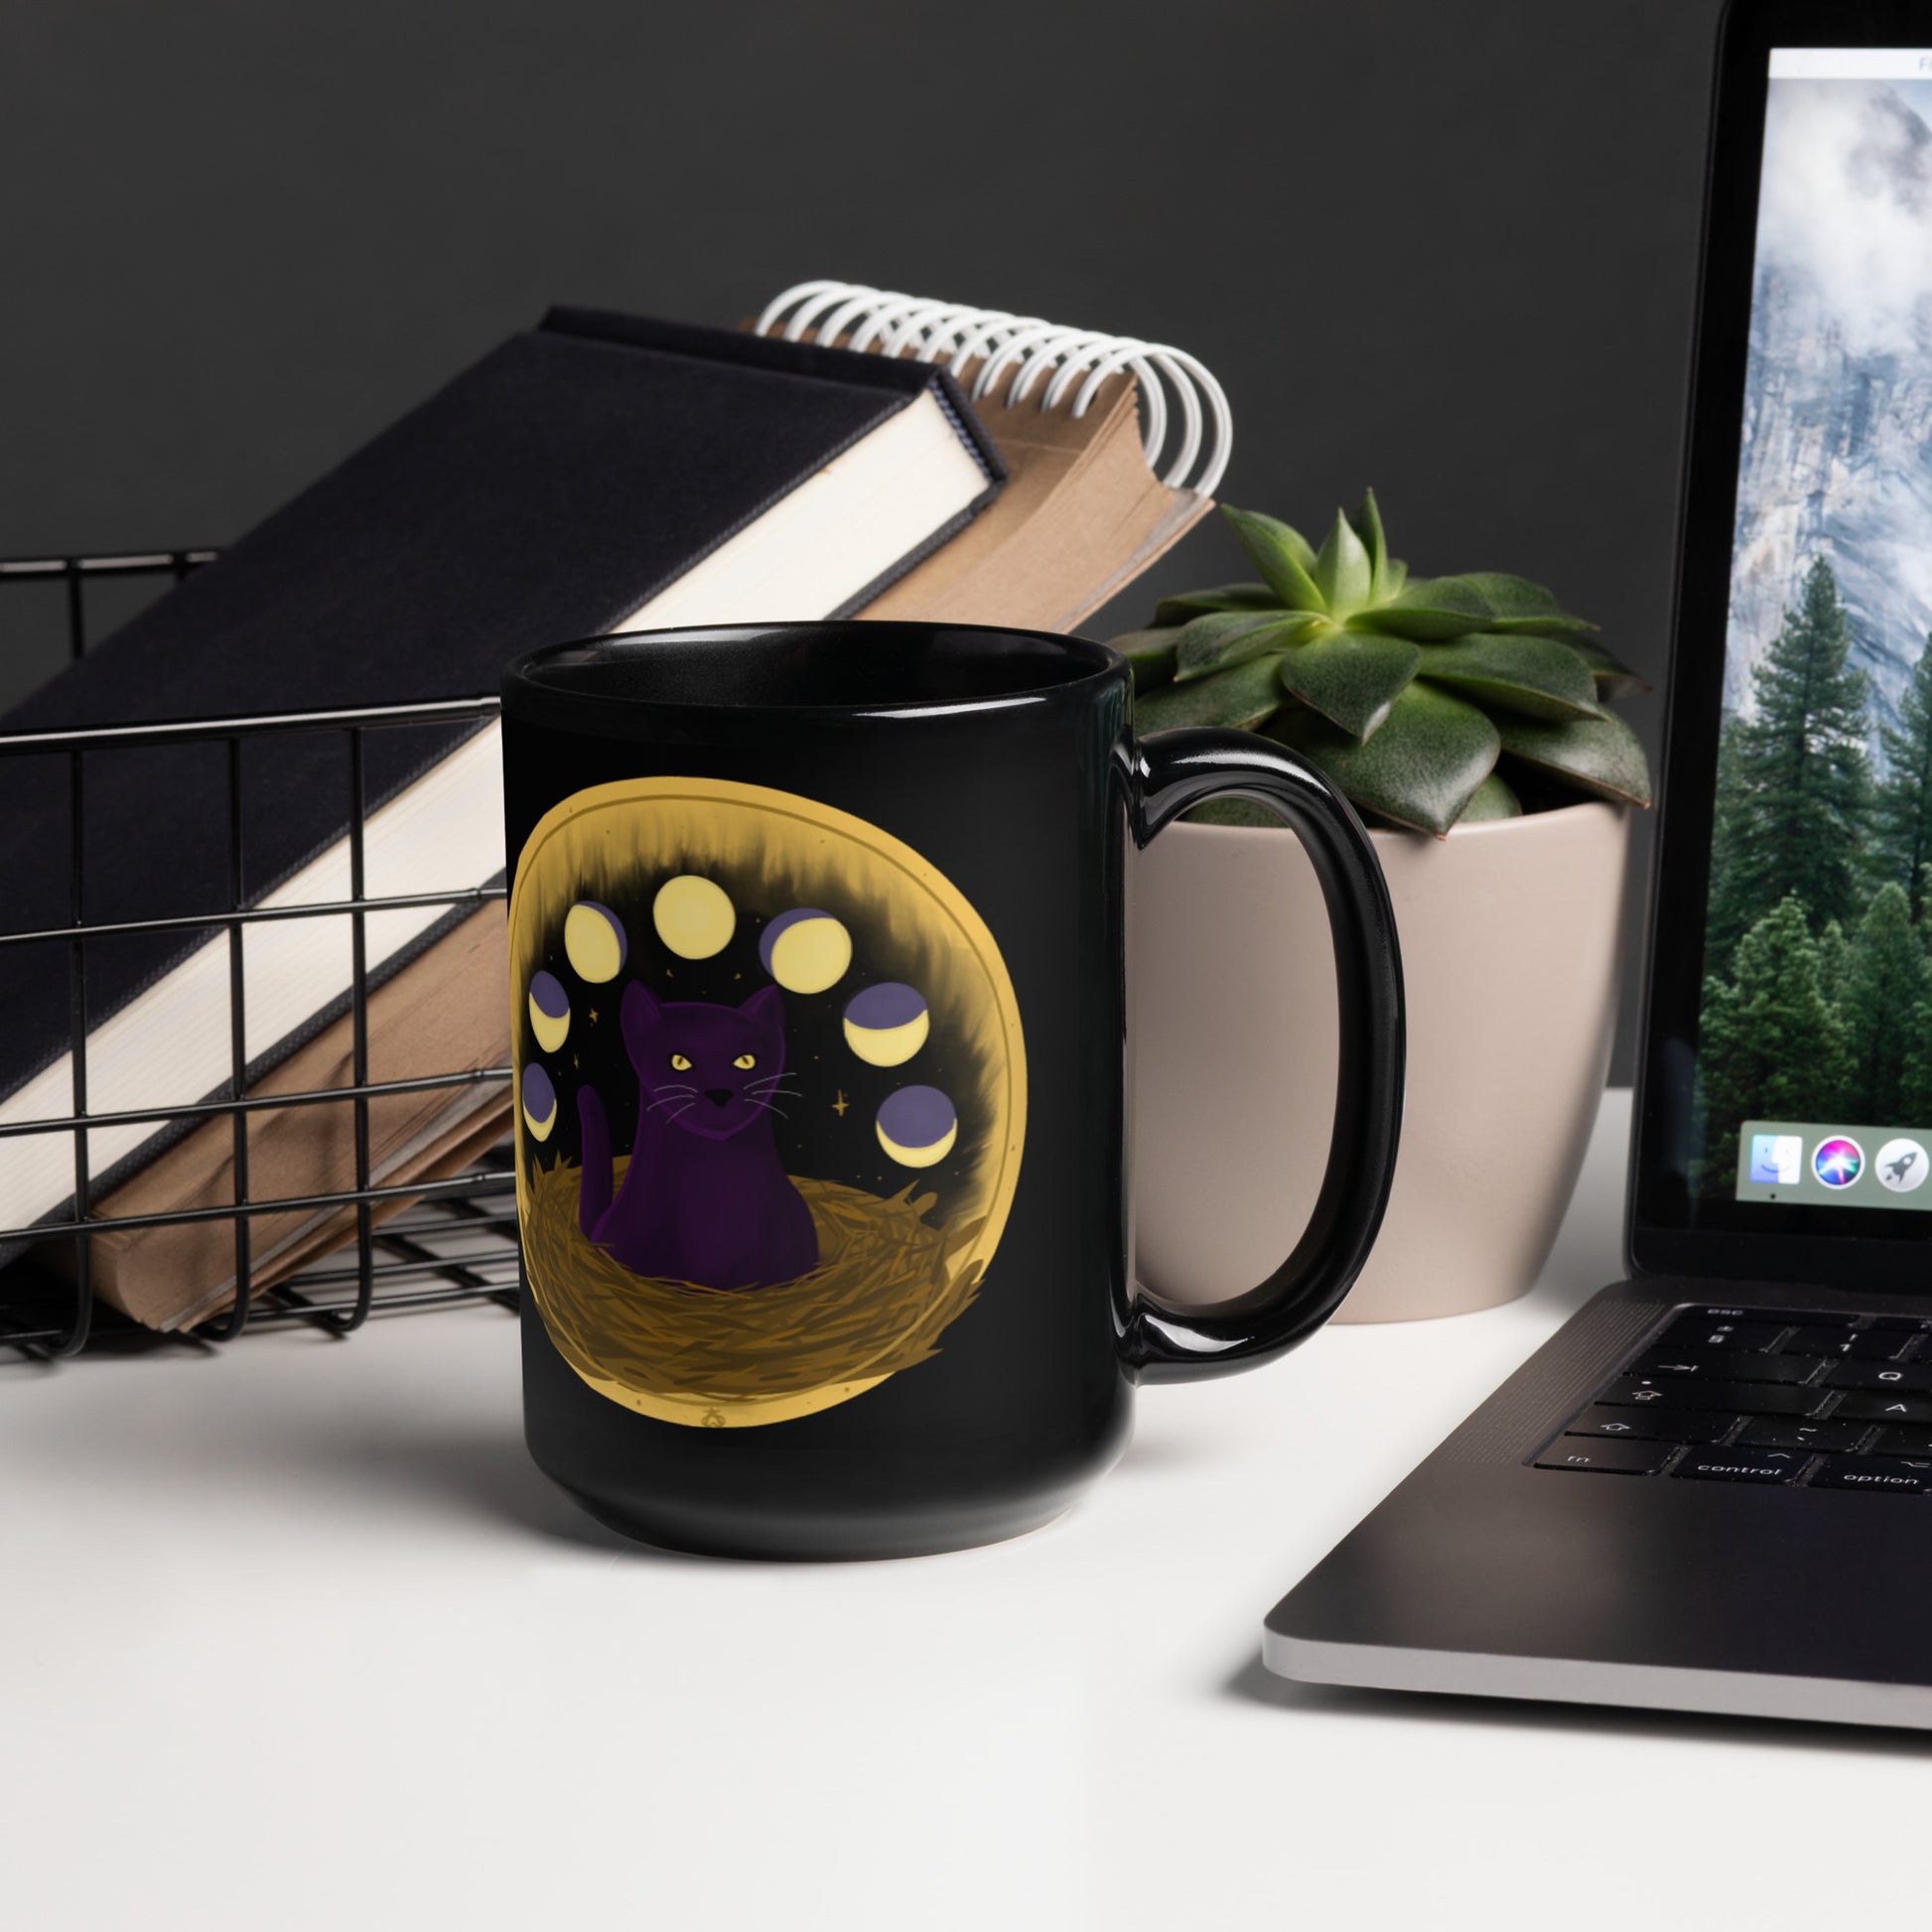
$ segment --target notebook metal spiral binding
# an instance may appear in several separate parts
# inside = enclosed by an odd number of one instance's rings
[[[0,1230],[0,1241],[72,1241],[71,1281],[63,1281],[27,1256],[0,1270],[0,1346],[47,1360],[76,1355],[96,1331],[98,1311],[90,1281],[92,1241],[105,1234],[198,1221],[229,1221],[233,1232],[236,1296],[228,1311],[187,1332],[190,1342],[228,1341],[251,1327],[302,1321],[345,1336],[376,1312],[488,1302],[515,1308],[518,1264],[512,1176],[504,1147],[457,1176],[390,1186],[370,1184],[369,1104],[380,1095],[510,1081],[508,1064],[393,1082],[369,1079],[364,920],[399,900],[364,891],[362,760],[367,733],[497,715],[494,695],[451,702],[0,736],[0,758],[62,758],[66,764],[70,824],[79,825],[88,760],[160,744],[208,743],[226,748],[229,908],[192,919],[192,926],[228,934],[231,1072],[223,1094],[195,1103],[129,1113],[88,1110],[86,1081],[87,940],[182,924],[181,920],[87,921],[82,841],[73,838],[69,886],[70,923],[56,932],[0,931],[0,945],[40,945],[68,981],[73,1096],[69,1115],[0,1127],[0,1161],[12,1137],[68,1130],[73,1139],[74,1205],[68,1219]],[[315,1091],[250,1097],[245,1076],[242,935],[247,924],[292,913],[244,904],[241,872],[244,826],[241,751],[243,740],[322,731],[345,739],[350,787],[350,897],[321,909],[351,920],[353,1083]],[[233,1123],[233,1200],[225,1205],[147,1214],[103,1215],[91,1203],[87,1132],[106,1126],[205,1122],[225,1117]],[[248,1121],[263,1108],[332,1104],[353,1107],[356,1186],[294,1196],[253,1197],[248,1186]],[[212,550],[0,561],[0,586],[59,585],[65,590],[65,649],[76,658],[89,646],[88,589],[107,582],[179,581],[213,557]],[[271,1288],[251,1288],[250,1231],[255,1216],[300,1209],[318,1212],[353,1208],[356,1231],[343,1254]],[[430,896],[430,902],[452,906],[506,898],[496,886]],[[377,1226],[371,1209],[395,1198],[418,1204]]]
[[[1070,328],[1028,317],[837,281],[815,280],[793,285],[770,302],[755,323],[753,333],[836,343],[857,350],[942,363],[971,378],[969,397],[1017,407],[1037,392],[1039,409],[1066,407],[1074,418],[1085,416],[1108,378],[1126,369],[1138,379],[1146,460],[1167,486],[1211,496],[1232,456],[1232,412],[1219,382],[1197,358],[1172,345]],[[1159,470],[1175,414],[1179,422],[1166,473]]]

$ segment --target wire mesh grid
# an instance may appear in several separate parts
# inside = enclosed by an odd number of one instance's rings
[[[66,981],[71,1083],[70,1113],[0,1124],[0,1164],[13,1138],[62,1132],[72,1138],[72,1202],[60,1218],[0,1229],[0,1249],[31,1240],[30,1254],[0,1270],[0,1346],[51,1360],[77,1354],[97,1330],[102,1312],[95,1291],[93,1245],[101,1236],[226,1220],[232,1229],[234,1299],[224,1311],[189,1331],[196,1342],[227,1342],[253,1326],[303,1321],[345,1336],[375,1312],[492,1302],[514,1309],[518,1274],[513,1181],[507,1147],[501,1144],[458,1175],[379,1186],[371,1182],[370,1104],[382,1097],[511,1080],[508,1064],[392,1080],[370,1079],[368,917],[401,907],[465,908],[506,898],[501,885],[427,894],[370,894],[365,879],[364,752],[371,733],[493,718],[498,700],[489,696],[441,703],[196,720],[167,724],[0,735],[0,758],[58,759],[65,764],[69,818],[68,920],[62,926],[0,931],[0,947],[39,946]],[[219,1093],[191,1103],[138,1109],[88,1108],[88,943],[138,933],[226,934],[229,1072]],[[88,768],[94,760],[145,749],[189,744],[215,745],[224,752],[227,879],[226,908],[168,917],[88,921],[83,818]],[[351,1077],[347,1084],[269,1094],[249,1092],[243,934],[262,920],[326,917],[349,921]],[[247,901],[243,868],[246,822],[242,747],[249,740],[322,732],[345,739],[348,769],[348,897],[277,907]],[[186,1128],[226,1118],[232,1126],[232,1198],[224,1204],[136,1213],[99,1212],[90,1167],[89,1132],[116,1127]],[[353,1111],[354,1186],[257,1198],[249,1187],[249,1119],[267,1110],[347,1104]],[[65,649],[77,659],[91,643],[90,593],[106,584],[154,587],[180,581],[213,557],[212,551],[182,551],[0,561],[0,586],[59,585],[65,592]],[[353,1210],[354,1235],[341,1253],[272,1286],[255,1286],[252,1226],[261,1215]],[[54,1243],[69,1243],[69,1270],[46,1265]],[[396,1200],[415,1204],[378,1223],[376,1210]]]

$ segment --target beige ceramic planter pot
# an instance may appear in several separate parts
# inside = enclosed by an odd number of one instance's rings
[[[1401,1150],[1386,1221],[1366,1270],[1335,1318],[1359,1322],[1444,1314],[1500,1304],[1530,1288],[1548,1255],[1577,1177],[1607,1069],[1614,1024],[1629,813],[1596,802],[1455,830],[1446,841],[1386,831],[1373,834],[1395,905],[1409,1013],[1407,1092]],[[1312,1206],[1330,1130],[1336,1068],[1334,975],[1327,923],[1311,867],[1290,832],[1174,824],[1131,862],[1128,897],[1132,1174],[1137,1276],[1158,1299],[1195,1308],[1250,1290],[1290,1252]]]

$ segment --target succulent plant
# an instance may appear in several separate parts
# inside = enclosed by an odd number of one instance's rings
[[[1415,581],[1389,553],[1373,490],[1352,516],[1340,511],[1318,552],[1295,529],[1271,516],[1224,506],[1223,513],[1263,582],[1234,584],[1160,601],[1152,627],[1113,640],[1134,666],[1137,727],[1221,726],[1262,731],[1303,754],[1372,819],[1444,835],[1455,824],[1518,815],[1528,806],[1574,802],[1579,793],[1639,805],[1650,803],[1649,763],[1633,731],[1604,702],[1648,688],[1588,635],[1596,626],[1564,611],[1548,591],[1517,576],[1485,572]],[[1200,808],[1193,816],[1221,823],[1278,823],[1271,814],[1237,800]]]

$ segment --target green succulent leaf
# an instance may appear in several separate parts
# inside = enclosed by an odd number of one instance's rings
[[[1230,797],[1213,799],[1188,811],[1184,816],[1186,822],[1247,828],[1286,829],[1280,815],[1246,798]]]
[[[1421,641],[1447,641],[1469,632],[1523,630],[1549,634],[1592,629],[1595,625],[1563,611],[1549,592],[1525,580],[1500,573],[1472,573],[1407,583],[1397,596],[1377,604],[1365,617],[1381,629]]]
[[[1371,570],[1371,597],[1378,598],[1389,594],[1387,583],[1390,560],[1388,556],[1386,537],[1373,487],[1366,489],[1363,500],[1350,519],[1368,554]]]
[[[1176,626],[1164,626],[1125,633],[1110,640],[1112,647],[1126,657],[1132,670],[1136,692],[1148,690],[1171,680],[1174,675],[1176,646],[1182,630]]]
[[[1599,699],[1619,699],[1645,694],[1653,688],[1594,639],[1579,636],[1567,640],[1592,672]]]
[[[1153,627],[1118,639],[1134,670],[1138,723],[1146,732],[1183,726],[1261,728],[1310,755],[1374,822],[1446,833],[1452,824],[1512,816],[1580,791],[1640,804],[1650,797],[1649,766],[1634,733],[1608,710],[1608,702],[1649,688],[1593,637],[1594,625],[1569,612],[1540,584],[1503,572],[1474,572],[1411,581],[1405,563],[1391,555],[1377,497],[1371,488],[1352,511],[1338,513],[1318,552],[1292,526],[1260,513],[1223,505],[1224,515],[1262,580],[1217,586],[1159,601]],[[1223,825],[1270,823],[1259,806],[1226,799],[1190,811],[1192,820]]]
[[[1523,816],[1523,807],[1516,793],[1500,775],[1492,771],[1475,790],[1455,821],[1458,825]]]
[[[1372,596],[1373,569],[1368,550],[1343,511],[1337,510],[1334,522],[1316,559],[1311,579],[1329,614],[1344,618],[1367,604]]]
[[[1502,742],[1495,725],[1477,708],[1448,693],[1418,682],[1401,691],[1381,728],[1365,743],[1357,741],[1309,709],[1286,712],[1270,733],[1311,759],[1355,804],[1404,825],[1445,835],[1493,768]]]
[[[1275,611],[1281,608],[1276,594],[1264,583],[1237,583],[1161,599],[1156,606],[1155,621],[1158,626],[1177,626],[1204,613],[1236,610]]]
[[[1521,629],[1541,633],[1564,633],[1595,630],[1594,623],[1567,613],[1549,590],[1521,577],[1495,572],[1466,573],[1453,580],[1438,579],[1438,585],[1452,581],[1471,590],[1487,607],[1491,615],[1489,628],[1497,630]]]
[[[1358,740],[1367,740],[1383,725],[1398,694],[1409,684],[1425,654],[1421,647],[1409,641],[1373,633],[1344,630],[1320,636],[1288,651],[1281,660],[1279,672],[1283,688]]]
[[[1272,517],[1223,504],[1222,512],[1250,559],[1279,602],[1290,610],[1320,612],[1326,608],[1312,576],[1317,561],[1306,539],[1292,527]]]
[[[1166,686],[1136,700],[1134,712],[1136,728],[1145,733],[1179,727],[1221,727],[1252,730],[1282,706],[1283,696],[1274,657],[1260,657],[1201,678]]]
[[[1193,620],[1178,632],[1174,677],[1184,682],[1227,668],[1269,651],[1279,651],[1303,639],[1314,625],[1325,625],[1327,621],[1309,614],[1284,615],[1279,609],[1265,613],[1243,612],[1210,613]]]
[[[1634,731],[1618,715],[1603,713],[1596,718],[1555,723],[1509,718],[1500,719],[1503,749],[1509,756],[1548,772],[1581,789],[1612,800],[1646,806],[1652,801],[1648,761]]]
[[[1418,675],[1456,691],[1471,700],[1554,721],[1600,715],[1594,680],[1588,667],[1568,640],[1525,633],[1475,632],[1453,641],[1419,649],[1422,661]]]

